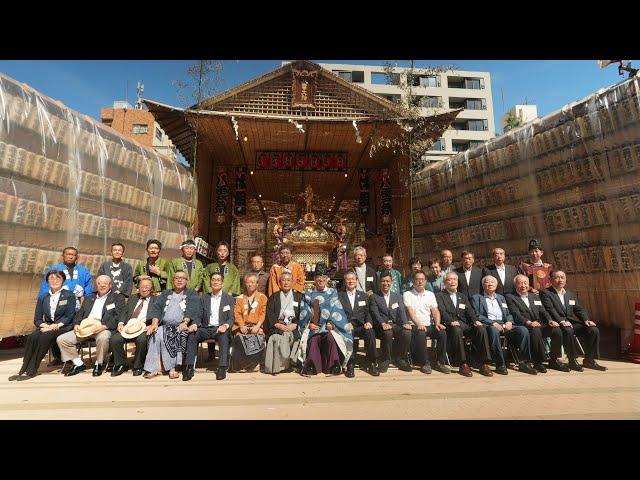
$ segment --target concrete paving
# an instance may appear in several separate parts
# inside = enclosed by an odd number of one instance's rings
[[[600,361],[610,369],[606,372],[590,371],[565,373],[554,371],[533,376],[511,370],[507,376],[484,377],[475,372],[473,378],[465,378],[455,373],[448,375],[435,372],[428,376],[416,370],[410,373],[394,370],[374,378],[359,369],[353,379],[342,376],[319,376],[308,378],[292,373],[274,376],[257,373],[230,373],[224,381],[216,381],[214,371],[199,367],[192,381],[171,380],[166,376],[147,379],[132,376],[130,371],[118,377],[106,373],[95,379],[88,370],[72,377],[65,377],[43,362],[40,375],[26,382],[9,382],[7,377],[18,372],[21,363],[21,350],[0,351],[0,419],[315,419],[321,410],[324,419],[640,419],[640,365],[615,361]]]

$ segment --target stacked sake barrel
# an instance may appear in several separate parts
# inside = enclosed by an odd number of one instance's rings
[[[163,256],[179,256],[179,244],[186,238],[193,211],[191,201],[193,184],[191,175],[185,168],[103,125],[0,74],[0,337],[31,332],[36,293],[44,271],[61,260],[61,249],[66,246],[76,246],[81,252],[79,262],[88,267],[93,275],[97,273],[100,263],[110,258],[110,244],[121,241],[126,247],[125,256],[132,265],[136,259],[145,257],[145,243],[150,238],[158,238],[164,246]]]
[[[544,259],[567,272],[570,289],[575,290],[598,322],[630,329],[634,316],[634,303],[640,299],[640,78],[636,77],[596,93],[472,150],[467,151],[420,172],[414,184],[414,212],[416,252],[424,259],[437,256],[441,248],[453,249],[455,261],[463,249],[469,249],[476,254],[476,264],[490,263],[492,249],[499,246],[507,251],[507,263],[516,264],[526,258],[528,242],[534,237],[542,241],[545,253]]]

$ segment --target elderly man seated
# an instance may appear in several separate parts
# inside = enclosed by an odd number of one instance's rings
[[[298,325],[300,313],[300,307],[304,298],[303,294],[292,289],[293,275],[289,272],[284,272],[280,274],[278,283],[280,288],[268,298],[265,326],[265,332],[268,337],[265,358],[265,373],[275,375],[281,372],[291,371],[291,363],[294,362],[300,336]]]
[[[93,376],[100,376],[106,367],[104,361],[108,352],[110,337],[117,329],[120,320],[125,308],[125,297],[112,291],[112,279],[106,275],[101,275],[96,280],[97,292],[86,297],[75,316],[73,330],[57,337],[57,343],[60,348],[63,362],[72,362],[74,366],[70,369],[66,368],[71,364],[66,364],[62,371],[67,376],[73,376],[86,369],[78,353],[76,346],[79,341],[95,338],[96,344],[96,361],[93,372]],[[89,328],[82,328],[87,324],[91,324],[92,320],[95,324]]]
[[[552,286],[539,292],[544,306],[553,319],[553,325],[558,325],[562,331],[564,348],[569,360],[569,369],[576,371],[583,371],[583,367],[595,370],[604,371],[608,368],[595,362],[599,357],[599,342],[600,334],[595,322],[591,321],[585,308],[580,305],[575,293],[565,289],[566,283],[566,275],[564,271],[557,270],[550,273]],[[585,341],[584,349],[585,356],[582,366],[577,362],[577,354],[574,341],[574,336],[583,336]]]
[[[301,335],[298,358],[302,363],[302,375],[306,376],[321,373],[337,375],[342,373],[342,367],[347,364],[353,351],[352,327],[345,312],[335,289],[327,286],[329,278],[326,274],[327,268],[324,262],[317,262],[315,273],[315,290],[305,292],[305,297],[300,314],[299,327]]]
[[[513,318],[508,308],[505,297],[496,293],[497,281],[495,277],[488,275],[482,278],[483,293],[474,295],[472,302],[479,321],[483,323],[486,330],[491,350],[492,357],[496,365],[496,373],[504,375],[508,374],[499,336],[503,333],[508,341],[517,348],[520,358],[519,363],[519,371],[534,375],[538,373],[530,362],[531,358],[529,333],[526,327],[519,325],[514,325]]]

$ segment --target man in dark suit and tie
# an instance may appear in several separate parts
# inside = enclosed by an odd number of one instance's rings
[[[76,345],[80,340],[76,335],[80,330],[80,324],[82,320],[90,318],[98,320],[102,323],[94,333],[82,339],[95,338],[96,346],[96,361],[93,372],[93,376],[100,376],[105,368],[105,362],[109,347],[109,341],[111,336],[117,329],[118,324],[126,307],[124,296],[112,291],[112,279],[106,275],[101,275],[96,278],[97,292],[86,296],[80,308],[76,313],[73,330],[62,335],[57,338],[57,343],[60,348],[63,362],[73,362],[73,367],[69,370],[63,368],[66,376],[73,376],[86,369],[77,351]]]
[[[601,371],[606,371],[607,367],[600,365],[595,360],[599,358],[599,342],[600,334],[595,322],[589,320],[587,311],[580,305],[574,292],[565,289],[566,281],[566,275],[564,271],[556,270],[550,274],[552,286],[540,292],[540,296],[545,309],[551,316],[554,322],[558,324],[562,331],[564,348],[569,360],[569,369],[577,371],[583,371],[583,367]],[[585,358],[582,365],[578,364],[574,336],[585,336]]]
[[[492,275],[498,280],[498,286],[495,292],[501,295],[515,294],[516,292],[514,284],[514,279],[518,272],[515,266],[505,264],[505,251],[501,248],[494,248],[493,253],[494,264],[489,265],[483,269],[482,276]]]
[[[224,280],[224,274],[214,271],[209,279],[211,289],[211,293],[202,296],[201,301],[203,312],[202,319],[194,319],[193,324],[197,326],[197,330],[189,334],[187,341],[187,354],[186,359],[187,363],[183,377],[183,381],[189,381],[194,375],[198,344],[206,339],[213,339],[218,343],[220,354],[216,376],[216,380],[221,380],[225,378],[228,367],[229,345],[229,333],[234,321],[234,315],[235,299],[230,295],[222,291]]]
[[[513,316],[515,324],[524,326],[528,329],[530,338],[531,354],[535,369],[541,373],[546,373],[546,369],[542,364],[546,356],[542,337],[551,337],[551,353],[548,367],[556,370],[568,372],[569,368],[558,360],[561,355],[562,335],[559,327],[548,326],[552,319],[545,309],[538,294],[530,292],[528,276],[517,274],[514,280],[517,294],[508,294],[506,298],[508,307]]]
[[[461,255],[461,260],[462,266],[455,269],[455,272],[459,275],[458,287],[458,291],[464,294],[468,299],[472,299],[474,295],[482,294],[482,287],[481,282],[483,277],[482,270],[474,265],[474,254],[469,251],[463,251]]]
[[[125,348],[125,342],[135,341],[136,346],[133,369],[133,376],[138,376],[142,374],[147,351],[147,341],[148,337],[145,333],[130,339],[126,339],[122,336],[122,332],[131,319],[137,319],[146,325],[146,315],[149,308],[155,298],[153,295],[153,284],[150,279],[144,279],[139,282],[138,288],[139,293],[131,296],[128,301],[127,305],[118,324],[117,331],[113,333],[110,339],[110,348],[113,355],[114,363],[114,367],[111,376],[118,376],[128,370],[127,359]]]
[[[345,286],[345,290],[338,293],[338,296],[349,321],[353,327],[352,333],[354,337],[354,351],[349,360],[345,372],[345,376],[352,378],[355,376],[354,369],[357,346],[355,341],[355,337],[363,339],[365,345],[365,349],[367,361],[366,371],[373,376],[379,376],[379,371],[376,362],[376,344],[375,331],[370,313],[370,306],[369,297],[363,292],[357,290],[357,277],[355,272],[349,271],[344,276]]]
[[[480,365],[479,373],[485,376],[494,376],[487,364],[491,358],[487,335],[482,323],[478,321],[474,310],[467,296],[457,291],[459,276],[454,272],[450,272],[445,275],[444,284],[444,289],[436,294],[436,299],[441,316],[441,320],[447,330],[447,351],[451,353],[454,364],[459,365],[459,373],[464,376],[471,377],[472,373],[467,361],[463,337],[470,338],[477,354]]]
[[[492,356],[496,365],[496,373],[503,375],[508,374],[499,335],[503,334],[507,339],[518,351],[519,355],[518,370],[524,373],[535,375],[537,371],[530,362],[531,358],[529,338],[529,331],[523,326],[515,325],[504,296],[496,293],[497,281],[493,276],[487,275],[482,279],[483,291],[482,295],[476,295],[471,299],[479,321],[483,323],[486,329]]]
[[[410,372],[412,369],[406,359],[412,336],[412,323],[407,317],[403,300],[401,295],[390,291],[393,280],[390,272],[386,270],[381,273],[380,280],[380,292],[370,296],[370,310],[377,336],[381,339],[382,358],[379,364],[379,373],[386,373],[391,359],[394,356],[394,363],[400,370]]]
[[[356,286],[357,290],[365,292],[368,296],[378,292],[379,287],[378,283],[379,281],[375,271],[373,268],[365,263],[367,257],[366,248],[359,246],[354,249],[354,259],[355,263],[353,270],[356,274],[357,284]]]

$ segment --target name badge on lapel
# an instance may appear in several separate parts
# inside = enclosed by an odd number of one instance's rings
[[[534,300],[534,305],[541,306],[542,304],[542,302],[538,300]]]
[[[396,303],[398,302],[394,303],[391,305],[391,309],[397,309],[398,307],[398,303]]]
[[[295,301],[292,302],[292,303],[294,307],[298,307],[299,306],[299,302]]]
[[[366,301],[361,301],[363,300],[359,301],[358,302],[358,306],[362,307],[366,306]]]
[[[366,277],[366,281],[369,282],[373,282],[373,277]]]
[[[466,309],[466,304],[461,303],[457,305],[459,306],[458,307],[461,309]]]
[[[111,310],[115,308],[115,304],[110,304],[105,306],[106,310]]]
[[[58,303],[58,305],[64,306],[62,305],[67,305],[68,301],[69,300],[60,300]]]
[[[229,305],[225,305],[223,308],[223,312],[230,311],[230,307]]]
[[[501,304],[503,308],[508,308],[507,304],[505,303],[503,303]]]
[[[569,300],[569,305],[576,305],[576,301],[574,300]]]

